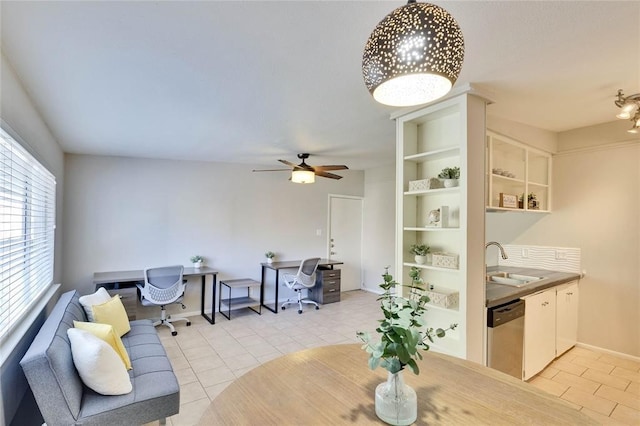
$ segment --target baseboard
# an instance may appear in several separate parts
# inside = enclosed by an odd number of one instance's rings
[[[606,349],[591,345],[585,344],[586,343],[577,342],[575,346],[607,354],[621,358],[632,360],[640,363],[640,357],[636,356]]]

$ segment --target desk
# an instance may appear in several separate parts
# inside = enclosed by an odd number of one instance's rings
[[[346,344],[313,348],[282,356],[257,367],[238,378],[215,398],[201,417],[199,425],[297,425],[384,424],[375,416],[374,399],[375,386],[386,380],[386,369],[370,370],[367,363],[368,356],[361,348],[361,344]],[[403,373],[406,383],[416,390],[418,401],[418,418],[416,424],[445,425],[560,425],[592,425],[596,422],[558,398],[503,373],[472,362],[431,352],[423,352],[424,359],[418,362],[421,374],[417,376],[407,370]]]
[[[208,267],[196,268],[188,267],[184,269],[183,277],[201,277],[201,314],[210,324],[215,324],[215,304],[217,280],[217,271]],[[136,283],[144,280],[144,270],[127,271],[97,272],[94,275],[93,282],[96,290],[100,287],[104,287],[109,290],[136,287]],[[205,284],[207,275],[212,275],[212,314],[210,318],[205,312]]]
[[[298,269],[301,263],[301,259],[296,261],[286,261],[267,263],[261,263],[262,270],[261,279],[261,289],[260,304],[272,312],[277,313],[278,311],[278,307],[279,271],[282,269]],[[266,280],[267,269],[275,270],[275,306],[272,308],[264,304],[264,296]],[[343,262],[326,259],[321,259],[317,268],[333,269],[334,265],[338,265],[343,264]]]

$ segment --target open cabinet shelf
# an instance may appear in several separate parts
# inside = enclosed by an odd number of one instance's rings
[[[457,322],[458,328],[442,339],[437,339],[432,348],[437,351],[483,363],[484,305],[484,193],[485,100],[469,93],[464,93],[396,117],[397,135],[397,184],[396,281],[411,283],[409,273],[412,267],[419,268],[424,282],[458,294],[458,304],[447,308],[430,303],[425,316],[428,327],[444,329]],[[457,269],[416,263],[409,249],[412,244],[427,244],[433,253],[444,255],[445,265],[458,265]],[[440,188],[436,177],[446,167],[460,167],[460,177],[456,186]],[[424,181],[429,189],[410,190],[410,182]]]

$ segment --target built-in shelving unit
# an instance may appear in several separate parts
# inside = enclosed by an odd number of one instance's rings
[[[443,290],[459,292],[458,305],[446,307],[430,304],[426,316],[428,327],[446,328],[453,323],[458,323],[457,329],[430,346],[434,350],[483,363],[484,265],[484,198],[485,100],[468,92],[396,117],[397,135],[397,187],[396,278],[401,282],[410,283],[409,271],[414,267],[420,268],[423,281]],[[413,244],[428,244],[432,251],[458,255],[458,268],[452,268],[416,263],[408,248]],[[461,173],[458,186],[428,189],[410,190],[410,182],[434,179],[445,167],[460,167]],[[430,212],[437,209],[447,214],[445,227],[434,226],[430,221]]]
[[[485,201],[487,211],[507,211],[545,213],[551,212],[551,183],[552,159],[550,154],[489,130],[487,136],[487,164],[486,171],[487,189]],[[529,194],[535,194],[535,202],[529,202]],[[510,204],[509,200],[515,197],[518,201],[516,205]]]

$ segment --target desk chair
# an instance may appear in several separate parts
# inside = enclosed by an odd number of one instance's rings
[[[315,273],[321,258],[310,258],[302,260],[299,268],[297,274],[283,274],[282,278],[287,287],[297,292],[297,302],[299,308],[298,313],[302,314],[302,303],[315,305],[315,310],[319,309],[318,303],[307,298],[303,299],[301,293],[303,289],[309,290],[315,286]],[[296,303],[295,301],[290,298],[282,304],[281,309],[285,310],[286,305]]]
[[[182,321],[186,321],[186,325],[190,327],[191,323],[187,318],[167,316],[165,306],[172,303],[176,303],[181,305],[183,309],[187,308],[182,303],[185,287],[185,282],[183,278],[184,267],[180,265],[172,266],[153,268],[148,268],[144,270],[144,284],[136,284],[140,292],[140,301],[143,306],[161,306],[161,317],[154,322],[154,326],[163,325],[169,327],[173,336],[178,334],[171,322]]]

